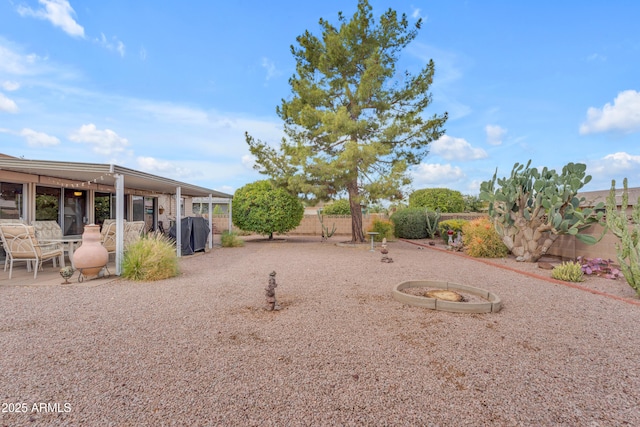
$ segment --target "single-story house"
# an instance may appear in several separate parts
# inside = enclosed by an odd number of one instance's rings
[[[0,153],[0,219],[21,219],[27,223],[37,220],[56,220],[66,235],[81,235],[85,224],[101,224],[106,219],[116,219],[118,240],[116,246],[116,274],[120,274],[123,245],[122,240],[124,221],[145,221],[147,230],[167,229],[175,220],[178,248],[180,248],[181,222],[175,219],[193,215],[191,199],[195,197],[205,198],[212,203],[214,199],[231,201],[232,195],[112,164],[104,164],[35,160],[12,157]],[[209,248],[213,242],[209,239]],[[177,249],[178,257],[182,253]]]

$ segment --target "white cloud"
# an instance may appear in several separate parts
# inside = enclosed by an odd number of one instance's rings
[[[427,18],[422,16],[422,12],[420,8],[415,8],[411,14],[412,18],[416,19],[420,19],[427,20],[425,19]]]
[[[463,161],[480,159],[485,158],[488,156],[484,150],[479,148],[473,148],[465,139],[452,137],[445,135],[440,138],[431,144],[431,152],[442,157],[446,160],[454,160]]]
[[[192,172],[187,169],[178,167],[175,163],[169,161],[161,160],[151,157],[145,157],[141,156],[137,158],[137,163],[140,170],[153,174],[172,178],[178,180],[194,176]]]
[[[34,54],[22,54],[17,52],[19,49],[12,45],[0,36],[0,72],[5,72],[14,75],[30,75],[37,74],[43,59]]]
[[[266,80],[270,80],[271,78],[279,76],[281,73],[277,69],[274,62],[271,60],[265,57],[263,57],[261,62],[261,66],[267,71]]]
[[[17,12],[22,16],[30,16],[35,18],[49,21],[56,27],[58,27],[68,34],[75,37],[84,37],[84,28],[78,24],[74,18],[75,12],[67,0],[38,0],[39,3],[45,7],[42,9],[34,10],[27,6],[17,6]]]
[[[83,125],[77,130],[71,133],[69,137],[70,140],[75,142],[88,144],[92,146],[92,150],[97,154],[104,156],[112,156],[126,152],[126,148],[129,144],[127,139],[119,136],[113,131],[109,129],[102,130],[98,130],[94,124],[89,124],[87,125]]]
[[[28,146],[33,147],[52,147],[60,144],[60,140],[56,137],[52,136],[26,128],[24,128],[19,134],[25,138]]]
[[[17,113],[18,111],[18,107],[16,103],[12,100],[4,95],[5,94],[0,93],[0,112]]]
[[[123,42],[117,39],[117,37],[113,36],[109,40],[102,32],[100,38],[96,38],[95,41],[103,47],[110,51],[116,51],[122,57],[124,57],[126,52],[126,48]]]
[[[590,190],[603,190],[609,188],[613,178],[620,184],[623,178],[628,177],[631,188],[640,185],[640,155],[635,155],[624,152],[615,152],[617,153],[609,154],[600,159],[588,163],[587,171],[593,178],[592,182],[588,184]]]
[[[142,101],[140,102],[135,102],[133,106],[140,111],[152,114],[155,118],[164,123],[176,123],[192,125],[204,125],[208,123],[208,117],[206,112],[200,109],[164,102],[155,103],[151,102]]]
[[[19,89],[20,88],[20,84],[18,82],[6,81],[1,84],[3,89],[10,92],[10,91],[14,91]]]
[[[464,172],[458,167],[451,166],[450,164],[428,164],[422,163],[411,170],[411,173],[415,186],[421,186],[425,185],[451,188],[451,183],[459,181],[465,178]]]
[[[487,137],[487,142],[491,145],[501,145],[503,141],[502,140],[504,136],[507,132],[507,130],[497,125],[486,125],[485,130]]]
[[[618,94],[614,101],[613,105],[606,103],[602,109],[592,107],[587,110],[587,120],[580,127],[580,134],[586,134],[602,132],[615,131],[626,133],[630,133],[640,131],[640,92],[633,90],[626,90]]]
[[[615,170],[620,171],[636,169],[640,168],[640,155],[632,155],[625,152],[618,152],[616,153],[607,155],[603,158],[604,162],[609,163],[609,167]]]
[[[242,165],[246,168],[252,170],[255,164],[256,159],[253,155],[249,154],[246,154],[242,156],[241,161]]]

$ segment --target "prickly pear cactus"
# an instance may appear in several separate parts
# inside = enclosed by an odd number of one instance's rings
[[[622,202],[619,210],[615,198],[615,180],[612,180],[612,186],[607,200],[606,211],[606,223],[609,230],[620,239],[620,243],[616,245],[618,263],[619,263],[623,274],[628,283],[636,292],[640,297],[640,197],[633,208],[630,225],[628,215],[628,196],[627,179],[625,178],[623,182],[623,187]]]
[[[579,190],[591,180],[591,176],[585,175],[586,165],[570,163],[563,167],[562,173],[558,174],[555,170],[530,168],[530,161],[525,165],[516,162],[509,178],[497,179],[497,169],[491,180],[483,182],[480,189],[480,199],[489,203],[489,214],[497,231],[508,248],[520,261],[534,262],[547,252],[559,235],[564,234],[573,235],[586,243],[595,243],[599,240],[590,235],[582,235],[578,232],[592,223],[601,223],[603,215],[604,202],[593,208],[580,209],[579,205],[583,200],[575,197]]]

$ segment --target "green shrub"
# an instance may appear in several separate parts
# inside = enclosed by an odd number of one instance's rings
[[[268,235],[269,239],[273,239],[273,233],[285,233],[296,228],[300,223],[304,214],[304,207],[299,199],[282,188],[277,187],[267,180],[260,180],[237,189],[232,200],[232,223],[241,230],[250,231],[263,235]]]
[[[449,213],[464,212],[465,208],[465,204],[463,196],[461,192],[444,188],[428,188],[414,191],[409,197],[409,207],[418,207],[427,208],[431,210],[438,210],[443,213]]]
[[[381,242],[385,238],[388,240],[392,238],[394,233],[394,224],[390,221],[377,218],[373,220],[373,221],[368,231],[371,232],[376,232],[380,234],[374,236],[374,241]]]
[[[438,225],[438,230],[440,235],[446,244],[448,241],[448,236],[447,231],[450,230],[454,231],[454,238],[456,237],[458,232],[462,233],[462,227],[469,221],[462,219],[452,219],[448,220],[440,221]]]
[[[567,262],[555,267],[552,271],[552,277],[559,280],[571,282],[583,282],[583,273],[581,264],[577,262]]]
[[[238,237],[238,233],[231,231],[225,230],[227,231],[222,232],[221,237],[221,243],[222,247],[240,247],[244,246],[244,241]]]
[[[406,208],[398,211],[393,214],[390,219],[393,223],[394,227],[394,235],[399,238],[414,239],[422,239],[427,238],[426,221],[426,211],[422,208]]]
[[[508,249],[490,221],[488,217],[482,217],[467,222],[462,227],[464,249],[467,254],[474,257],[496,258],[505,257],[508,253]]]
[[[322,209],[322,215],[351,215],[350,206],[349,200],[345,199],[340,199],[326,205]]]
[[[160,233],[153,232],[142,237],[128,246],[124,252],[122,266],[122,276],[128,279],[136,281],[155,281],[177,276],[179,274],[178,261],[174,244],[170,238]]]

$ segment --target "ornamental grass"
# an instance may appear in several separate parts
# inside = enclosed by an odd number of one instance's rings
[[[123,255],[122,276],[128,279],[136,281],[153,281],[165,279],[179,275],[178,260],[174,243],[170,238],[160,233],[149,233],[127,247]]]

